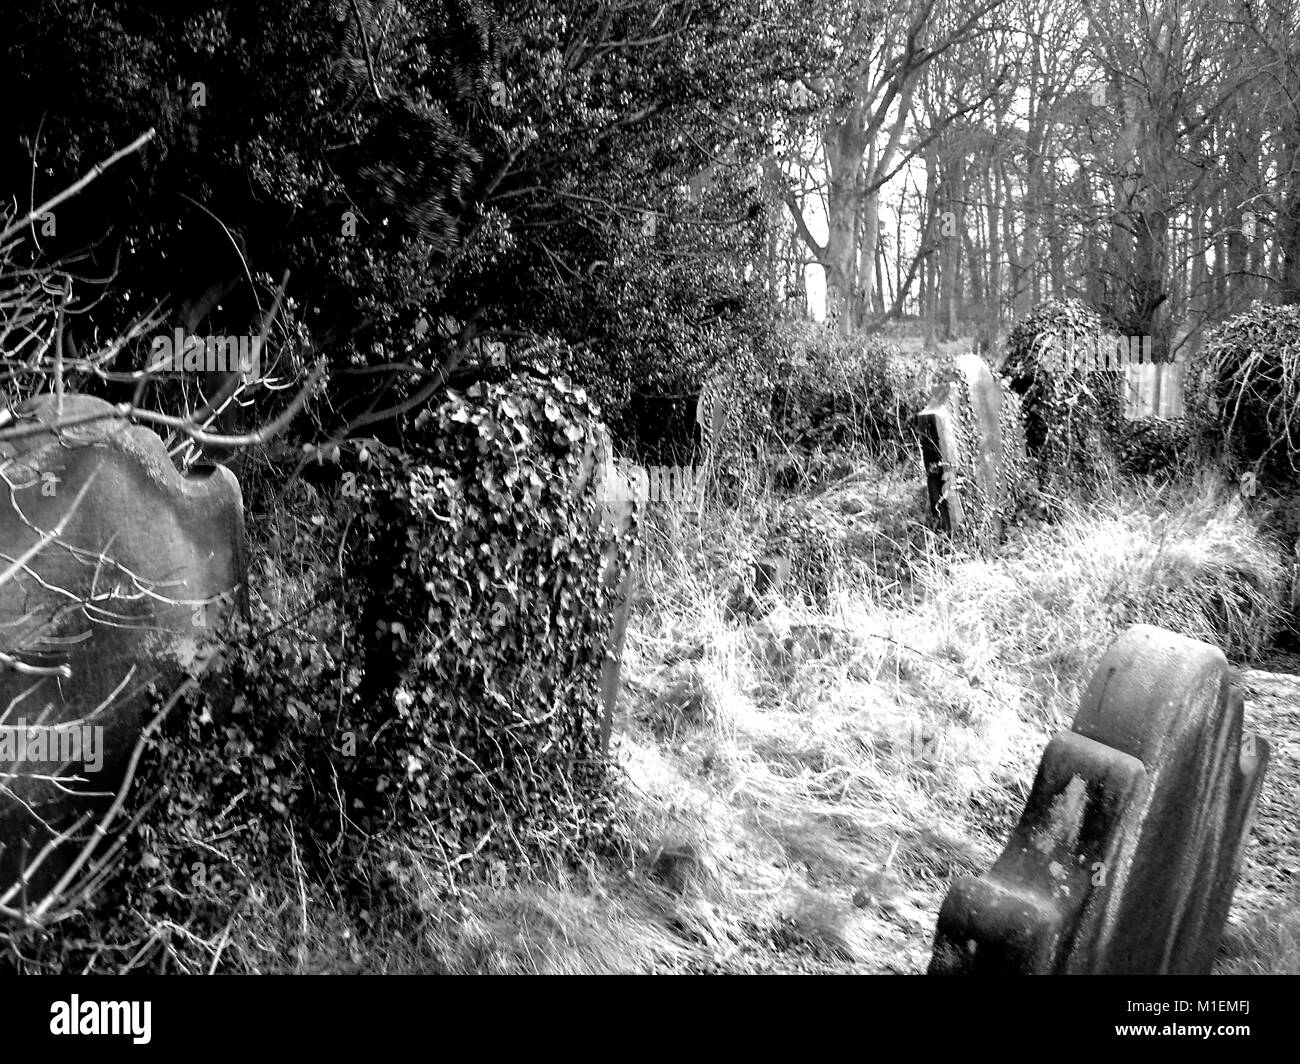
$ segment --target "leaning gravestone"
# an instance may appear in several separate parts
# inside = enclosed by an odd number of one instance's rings
[[[1148,625],[1130,627],[1105,653],[1085,693],[1071,730],[1057,735],[1047,747],[1020,823],[994,867],[979,878],[963,877],[952,885],[940,911],[930,974],[1204,974],[1210,971],[1228,912],[1251,819],[1269,755],[1266,741],[1242,730],[1243,699],[1223,654],[1215,647]]]
[[[927,407],[918,415],[922,454],[926,470],[929,518],[937,528],[982,544],[997,540],[1006,519],[1014,512],[1027,479],[1028,467],[1018,398],[995,378],[986,362],[975,354],[957,356],[952,369],[932,392]]]
[[[634,483],[614,459],[612,447],[607,431],[602,428],[587,441],[572,488],[575,496],[579,495],[589,482],[593,483],[599,505],[595,514],[604,539],[599,563],[601,584],[611,593],[613,609],[600,678],[600,691],[603,708],[601,727],[601,750],[608,751],[621,683],[621,666],[631,605],[635,590],[639,545],[637,537],[637,502],[644,498],[647,477],[643,469]]]
[[[246,569],[241,488],[233,474],[220,465],[181,474],[155,432],[119,420],[108,402],[72,393],[64,397],[60,414],[54,397],[45,394],[15,408],[10,440],[0,442],[0,570],[0,648],[17,666],[0,666],[0,913],[36,901],[59,880],[92,831],[88,825],[74,838],[60,842],[62,831],[79,817],[92,816],[92,826],[122,782],[145,721],[142,689],[149,681],[168,683],[193,665],[201,647],[244,580]]]

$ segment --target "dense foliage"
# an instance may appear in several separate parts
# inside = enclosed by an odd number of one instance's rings
[[[896,347],[876,337],[847,336],[826,327],[803,321],[782,322],[776,338],[780,355],[773,397],[773,432],[781,448],[806,459],[860,448],[884,460],[910,459],[916,448],[916,417],[926,403],[920,367],[906,362]]]
[[[763,334],[770,316],[740,264],[762,246],[780,201],[760,165],[775,121],[790,107],[777,90],[781,79],[816,65],[820,3],[794,8],[768,0],[715,0],[678,7],[659,4],[533,3],[259,0],[237,4],[79,1],[12,12],[0,43],[0,82],[13,135],[0,146],[0,192],[7,203],[39,202],[153,126],[156,140],[59,208],[52,229],[35,231],[27,249],[46,262],[77,254],[81,295],[100,297],[73,331],[111,333],[159,302],[167,323],[220,333],[248,331],[285,270],[291,271],[286,316],[294,346],[325,351],[335,369],[328,421],[368,416],[416,393],[431,369],[474,375],[485,359],[467,339],[477,335],[503,342],[507,359],[534,337],[569,340],[568,374],[601,401],[613,424],[635,396],[699,386],[716,357]]]
[[[1013,328],[1008,337],[1002,371],[1022,400],[1027,448],[1036,462],[1039,481],[1045,492],[1061,496],[1075,492],[1088,493],[1117,468],[1116,440],[1123,420],[1123,376],[1119,371],[1091,369],[1077,358],[1106,340],[1106,331],[1099,315],[1078,300],[1048,300]]]
[[[1233,476],[1253,475],[1259,487],[1294,486],[1300,478],[1300,308],[1254,302],[1249,309],[1213,330],[1189,370],[1188,405],[1190,422],[1203,441],[1220,456]]]
[[[1170,475],[1183,468],[1194,455],[1194,441],[1187,418],[1144,418],[1120,422],[1116,444],[1120,471],[1135,476]]]

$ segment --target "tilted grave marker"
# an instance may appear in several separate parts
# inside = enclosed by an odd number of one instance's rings
[[[571,486],[574,496],[579,495],[592,481],[599,503],[596,518],[606,538],[599,561],[602,585],[613,592],[613,615],[600,677],[600,691],[604,711],[601,723],[601,749],[608,751],[621,683],[621,665],[630,610],[636,587],[636,569],[640,546],[636,536],[636,508],[639,499],[644,497],[644,485],[639,491],[616,462],[607,431],[602,428],[587,440],[577,476]],[[619,543],[631,539],[631,547],[620,552]]]
[[[46,393],[19,406],[15,413],[43,431],[1,443],[0,549],[12,560],[40,547],[0,585],[0,647],[25,662],[29,670],[0,669],[0,871],[0,912],[38,905],[52,887],[78,867],[72,862],[128,774],[128,764],[147,721],[146,682],[171,691],[231,605],[247,574],[242,493],[234,474],[220,466],[182,472],[173,464],[161,438],[152,430],[120,421],[104,400],[75,393],[59,399]],[[91,818],[73,840],[63,836],[78,818]],[[65,754],[76,751],[72,764],[62,764]],[[94,746],[103,763],[86,755]],[[66,666],[66,679],[50,671]]]
[[[1251,819],[1268,759],[1268,743],[1243,730],[1243,699],[1220,649],[1152,626],[1137,625],[1122,634],[1101,658],[1070,730],[1057,735],[1047,747],[1021,820],[995,866],[979,878],[963,877],[952,885],[940,911],[930,974],[1204,974],[1210,971],[1228,912]]]
[[[923,461],[925,465],[930,519],[938,528],[982,543],[998,539],[1005,518],[1014,510],[1028,470],[1018,399],[994,377],[987,363],[975,354],[957,356],[952,371],[933,390],[928,404],[918,417]]]

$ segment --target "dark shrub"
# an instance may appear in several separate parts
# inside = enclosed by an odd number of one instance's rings
[[[1256,301],[1244,312],[1212,330],[1189,366],[1186,392],[1189,421],[1202,447],[1219,456],[1233,477],[1253,471],[1261,485],[1293,485],[1300,481],[1300,306],[1273,306]]]
[[[1191,432],[1186,419],[1143,418],[1138,420],[1120,422],[1118,428],[1119,468],[1125,474],[1139,476],[1169,473],[1179,468],[1190,456],[1193,444]]]
[[[843,336],[826,327],[806,322],[786,323],[779,334],[780,354],[773,397],[773,430],[778,446],[805,460],[861,449],[890,462],[910,458],[917,448],[916,416],[925,405],[926,398],[921,367],[907,365],[897,347],[876,337]]]

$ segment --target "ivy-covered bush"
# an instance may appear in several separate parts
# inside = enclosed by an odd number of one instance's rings
[[[1109,338],[1100,316],[1077,300],[1048,300],[1010,331],[1002,371],[1022,399],[1026,443],[1044,490],[1055,495],[1087,494],[1117,471],[1117,437],[1122,433],[1124,382],[1122,371],[1095,371],[1065,356],[1071,350],[1078,352]]]
[[[233,618],[207,674],[171,707],[143,755],[127,807],[132,823],[79,913],[50,931],[22,933],[0,957],[0,970],[268,970],[285,958],[247,955],[261,936],[222,937],[235,920],[279,920],[282,914],[258,909],[269,896],[326,895],[363,927],[379,912],[483,881],[501,882],[531,867],[567,862],[609,840],[614,811],[600,736],[598,680],[612,609],[599,572],[607,545],[626,561],[632,529],[612,544],[596,523],[595,479],[579,494],[572,488],[588,443],[602,430],[585,395],[559,380],[514,379],[450,396],[413,429],[407,449],[349,443],[327,454],[342,470],[332,491],[297,483],[273,529],[260,527],[248,617]],[[172,692],[155,691],[154,705],[164,706]]]
[[[773,396],[773,432],[780,448],[804,459],[864,449],[884,460],[900,460],[914,454],[917,439],[915,418],[927,401],[920,368],[906,365],[897,347],[877,337],[844,336],[828,328],[807,322],[785,323],[779,335],[780,353]]]
[[[1212,330],[1189,366],[1186,391],[1189,420],[1201,446],[1218,454],[1234,478],[1250,471],[1262,486],[1295,485],[1300,479],[1300,307],[1271,305],[1256,301],[1244,312]]]

